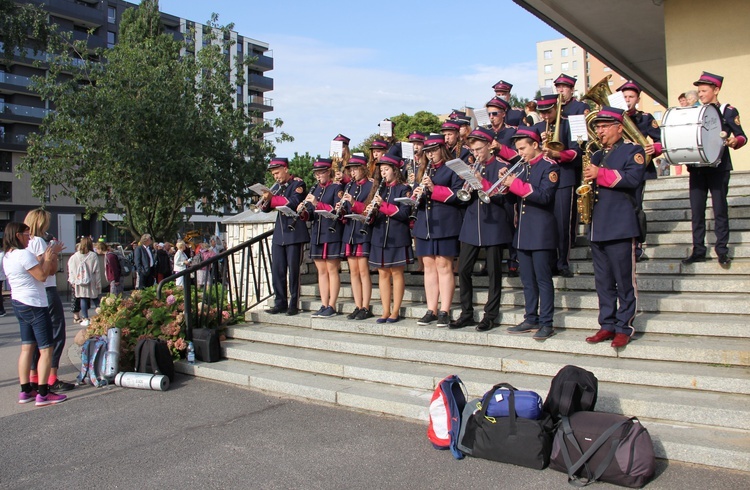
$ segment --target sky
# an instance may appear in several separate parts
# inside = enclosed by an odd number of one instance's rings
[[[514,84],[513,94],[531,99],[537,91],[536,42],[564,37],[510,0],[476,0],[464,3],[443,1],[415,2],[383,0],[374,2],[348,1],[273,0],[257,1],[221,0],[159,0],[160,11],[205,24],[212,14],[217,12],[221,26],[232,23],[238,34],[268,43],[275,68],[265,74],[274,79],[274,90],[264,95],[273,99],[274,110],[265,117],[283,119],[283,130],[294,137],[296,141],[277,145],[276,155],[292,157],[294,152],[327,155],[331,141],[339,132],[349,137],[354,147],[376,131],[380,120],[403,113],[410,115],[422,110],[442,115],[464,106],[481,107],[493,96],[492,85],[501,79]]]

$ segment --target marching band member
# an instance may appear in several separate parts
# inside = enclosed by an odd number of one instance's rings
[[[468,163],[471,155],[467,148],[464,148],[459,136],[460,125],[458,121],[448,119],[441,124],[441,132],[444,137],[447,150],[450,156],[449,160],[455,158],[459,158]]]
[[[506,125],[516,128],[521,127],[526,125],[525,120],[526,115],[524,111],[510,108],[510,93],[513,86],[511,83],[500,80],[492,87],[495,92],[497,98],[504,100],[508,105],[509,109],[508,108],[505,118]]]
[[[370,308],[370,303],[372,291],[372,284],[368,267],[368,257],[370,253],[370,234],[364,234],[360,232],[363,228],[363,223],[355,220],[346,220],[342,240],[343,245],[342,256],[346,258],[349,265],[352,291],[356,307],[354,311],[348,315],[347,319],[362,320],[373,317]],[[372,189],[373,183],[368,177],[366,159],[354,154],[349,161],[348,168],[352,179],[337,206],[336,211],[342,215],[347,214],[361,214],[365,208],[364,202]]]
[[[575,202],[574,198],[576,186],[580,183],[579,173],[581,168],[581,153],[577,143],[570,140],[570,131],[567,119],[561,118],[559,132],[561,142],[565,148],[561,151],[555,151],[547,147],[546,142],[556,131],[556,119],[558,99],[558,95],[546,95],[537,100],[537,107],[543,121],[534,126],[542,136],[543,145],[542,149],[545,156],[558,164],[559,181],[555,195],[555,217],[558,233],[557,255],[553,263],[553,272],[567,278],[574,277],[568,262],[572,243],[571,228],[576,226],[575,217]]]
[[[599,301],[599,318],[600,330],[594,335],[585,339],[589,343],[598,343],[613,338],[611,346],[616,348],[626,346],[635,330],[631,325],[636,313],[637,289],[635,274],[635,243],[640,231],[636,211],[635,192],[643,181],[645,154],[642,147],[622,140],[624,111],[604,105],[592,122],[603,148],[591,156],[591,164],[583,172],[585,180],[594,182],[593,192],[595,197],[590,230],[590,244],[594,267],[595,285]]]
[[[575,84],[576,84],[577,80],[576,78],[565,74],[562,74],[553,82],[557,93],[562,95],[562,102],[563,106],[562,111],[563,116],[567,117],[573,115],[588,114],[590,111],[588,104],[579,101],[573,96]]]
[[[480,331],[490,330],[499,314],[502,275],[501,268],[503,247],[513,240],[513,229],[507,218],[504,206],[505,197],[499,194],[490,197],[490,203],[485,203],[479,199],[477,191],[471,191],[471,197],[460,231],[459,277],[461,313],[457,320],[451,323],[449,328],[455,329],[476,324],[474,320],[472,271],[481,249],[486,251],[486,267],[489,278],[489,296],[484,308],[484,315],[480,323],[476,328]],[[482,183],[482,188],[485,193],[499,177],[500,169],[505,166],[493,156],[491,144],[494,140],[495,132],[486,128],[476,128],[470,135],[468,140],[471,151],[477,161],[476,176]]]
[[[439,134],[431,134],[426,139],[424,149],[430,161],[426,169],[421,169],[418,179],[421,183],[413,192],[420,203],[418,209],[414,230],[416,241],[416,254],[423,258],[424,270],[424,280],[428,311],[417,323],[421,325],[427,325],[437,320],[437,327],[447,327],[450,322],[450,308],[455,288],[455,282],[452,265],[454,258],[459,255],[458,236],[460,232],[461,221],[456,194],[462,187],[462,182],[456,173],[451,170],[444,164],[453,157],[446,147],[446,137]],[[458,133],[457,129],[449,132]],[[440,300],[440,310],[437,309]]]
[[[340,288],[339,268],[341,259],[341,242],[343,227],[338,220],[325,218],[315,213],[316,210],[333,211],[335,205],[343,195],[342,185],[333,181],[332,160],[319,158],[313,163],[313,173],[316,179],[317,183],[298,208],[301,221],[312,221],[310,248],[310,258],[314,261],[318,276],[318,283],[322,304],[319,310],[311,315],[314,317],[330,317],[336,315],[336,304]]]
[[[541,137],[535,128],[519,128],[514,137],[516,141],[516,150],[527,163],[524,173],[518,178],[513,173],[504,177],[504,185],[508,186],[508,192],[517,196],[517,228],[513,241],[518,253],[521,280],[523,285],[525,302],[525,312],[524,321],[516,326],[506,329],[510,333],[522,333],[537,330],[533,337],[537,340],[544,340],[554,335],[553,323],[554,307],[554,290],[551,267],[557,243],[557,230],[554,213],[554,199],[559,177],[559,170],[556,163],[544,156],[541,146]]]
[[[272,241],[272,283],[275,296],[274,306],[266,312],[273,314],[285,312],[289,315],[299,314],[300,274],[303,244],[311,240],[306,226],[299,226],[290,231],[289,226],[295,219],[283,215],[279,212],[276,219]],[[262,212],[268,212],[281,206],[287,206],[292,209],[296,209],[306,194],[306,186],[303,180],[294,176],[289,173],[287,158],[273,158],[269,164],[268,169],[279,187],[277,193],[264,192],[262,198],[264,204],[262,208]],[[287,303],[287,274],[288,272],[289,300]]]
[[[719,264],[728,265],[731,261],[728,252],[729,227],[727,194],[732,164],[729,150],[724,150],[722,155],[720,164],[716,167],[699,167],[688,164],[693,245],[692,254],[681,262],[687,265],[706,260],[705,232],[705,213],[707,194],[710,190],[715,221],[716,251]],[[729,104],[719,106],[718,95],[723,83],[723,77],[704,71],[694,85],[698,87],[698,97],[703,105],[712,104],[717,107],[722,118],[722,129],[728,136],[725,142],[726,146],[736,150],[747,144],[747,138],[741,126],[738,110]]]
[[[495,97],[485,104],[490,120],[490,128],[494,134],[494,139],[500,144],[508,146],[513,146],[512,138],[515,133],[516,128],[508,126],[505,121],[507,113],[510,109],[510,105],[503,98]]]
[[[641,134],[645,137],[650,137],[652,142],[643,147],[645,154],[651,159],[646,166],[644,176],[644,181],[640,187],[636,190],[636,198],[639,208],[642,208],[646,181],[657,179],[657,170],[653,159],[662,154],[661,133],[658,123],[651,114],[641,111],[636,108],[640,100],[641,88],[630,79],[616,90],[622,92],[628,108],[626,113],[634,123]],[[642,243],[638,242],[636,250],[636,261],[647,259],[643,254],[643,250]]]
[[[349,147],[350,139],[342,134],[338,134],[332,141],[342,141],[342,153],[339,165],[333,167],[335,173],[334,174],[333,181],[344,184],[348,183],[349,179],[348,175],[345,174],[344,170],[351,156],[351,152]]]
[[[412,143],[414,148],[414,159],[406,162],[402,171],[405,182],[413,189],[416,184],[416,178],[418,170],[421,166],[426,166],[427,162],[427,158],[424,154],[423,150],[425,138],[425,134],[419,131],[415,131],[408,135],[408,142]]]
[[[402,161],[388,154],[381,157],[378,164],[381,180],[384,184],[380,193],[375,192],[379,188],[373,187],[373,196],[364,212],[365,216],[374,216],[371,231],[371,250],[369,258],[369,265],[379,270],[379,285],[383,315],[375,321],[379,323],[395,323],[401,319],[399,314],[405,290],[404,271],[406,265],[414,262],[409,225],[410,206],[395,202],[396,198],[411,196],[411,188],[404,183],[400,169]],[[391,294],[393,298],[393,306],[391,309]]]
[[[377,163],[382,156],[387,153],[390,146],[388,142],[380,137],[378,137],[371,142],[369,147],[370,151],[370,156],[369,160],[367,164],[367,173],[369,177],[375,175],[376,167]]]

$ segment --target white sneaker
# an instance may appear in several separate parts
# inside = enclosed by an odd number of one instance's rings
[[[81,323],[79,324],[83,327],[88,327],[90,324],[90,320],[88,319],[82,319]]]

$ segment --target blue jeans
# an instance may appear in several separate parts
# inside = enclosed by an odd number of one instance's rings
[[[50,286],[46,288],[47,299],[49,306],[48,308],[52,325],[54,348],[52,355],[51,364],[51,368],[59,368],[59,364],[63,353],[66,340],[66,325],[64,316],[65,314],[62,302],[56,287]],[[40,354],[38,348],[33,355],[31,367],[32,372],[36,370]]]
[[[89,308],[94,308],[98,307],[100,303],[99,298],[80,298],[81,302],[81,317],[87,319],[89,318],[88,312]]]
[[[22,344],[37,344],[39,349],[43,349],[51,347],[54,345],[52,324],[48,307],[37,307],[26,305],[16,300],[12,300],[12,303],[16,317],[19,321],[21,338]]]

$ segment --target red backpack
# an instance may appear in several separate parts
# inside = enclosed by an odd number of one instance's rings
[[[466,389],[458,376],[450,375],[440,382],[433,393],[429,409],[429,423],[427,433],[429,439],[435,448],[443,450],[450,449],[455,459],[461,459],[465,456],[457,447],[461,423],[461,416],[466,404]]]

